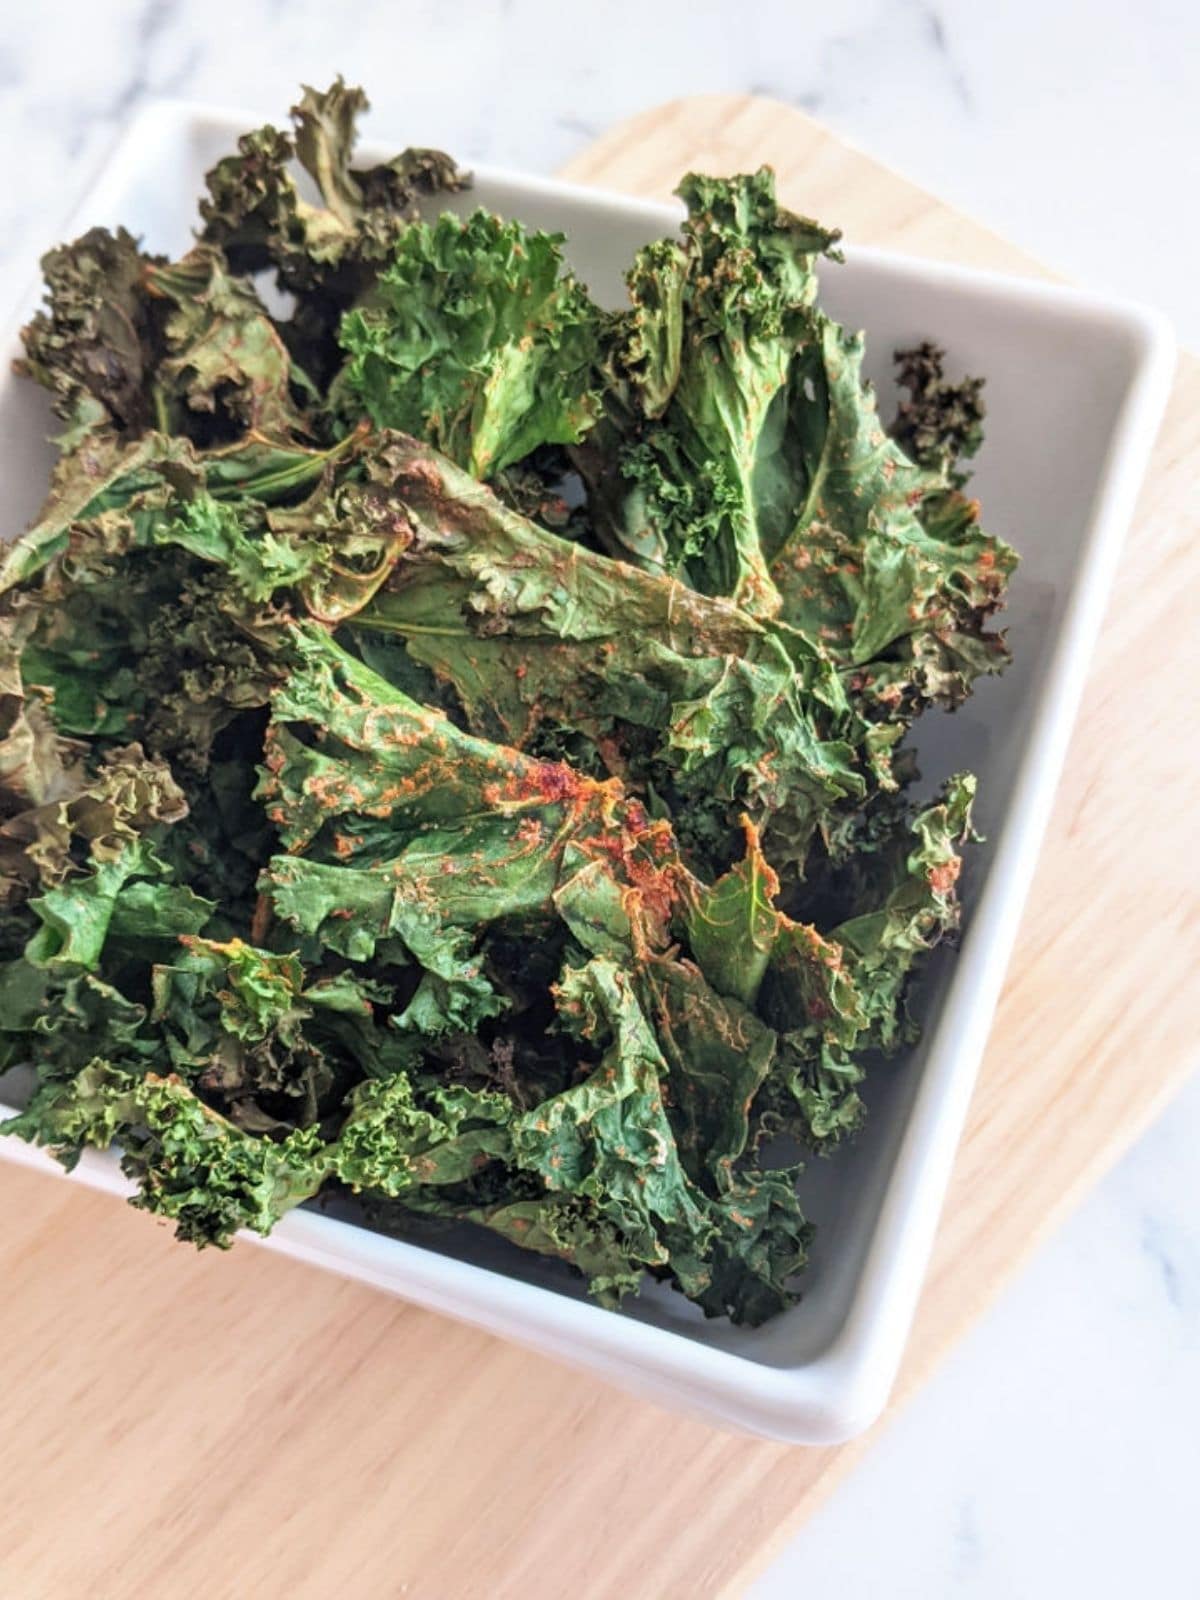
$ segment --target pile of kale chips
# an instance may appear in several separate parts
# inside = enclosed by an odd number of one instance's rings
[[[859,1124],[862,1061],[912,1038],[904,993],[915,963],[958,922],[959,844],[969,836],[973,778],[961,774],[921,809],[907,801],[906,730],[929,706],[955,707],[1007,654],[988,626],[1015,558],[981,529],[955,464],[980,442],[978,383],[949,384],[931,345],[903,357],[906,398],[889,437],[861,377],[862,342],[817,308],[815,267],[837,236],[776,206],[771,175],[683,180],[684,232],[639,252],[622,312],[601,310],[563,264],[559,240],[486,213],[438,214],[467,180],[443,154],[414,149],[381,166],[351,164],[361,92],[338,82],[293,108],[293,132],[252,132],[208,176],[196,245],[178,262],[145,253],[127,232],[96,230],[46,256],[47,305],[25,329],[23,371],[50,391],[65,431],[46,506],[0,567],[0,1067],[33,1069],[33,1097],[6,1130],[49,1147],[66,1164],[115,1141],[144,1206],[196,1243],[224,1245],[320,1192],[358,1194],[373,1224],[401,1230],[431,1218],[467,1221],[577,1268],[607,1306],[652,1274],[708,1312],[756,1324],[790,1304],[811,1233],[779,1151],[827,1150]]]

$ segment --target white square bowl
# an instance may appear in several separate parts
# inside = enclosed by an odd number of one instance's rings
[[[705,1322],[694,1306],[657,1284],[620,1315],[597,1309],[563,1268],[466,1230],[433,1247],[387,1238],[329,1210],[303,1209],[289,1213],[261,1246],[379,1287],[722,1424],[793,1443],[835,1443],[869,1426],[885,1403],[902,1353],[982,1051],[1006,968],[1120,546],[1168,391],[1175,354],[1168,326],[1150,311],[1057,287],[852,247],[847,264],[823,272],[823,302],[838,318],[868,331],[869,367],[888,411],[890,352],[927,336],[948,347],[952,370],[987,376],[987,439],[973,482],[989,526],[1023,555],[1007,615],[1016,664],[952,717],[932,713],[918,726],[916,742],[927,781],[966,766],[980,778],[978,817],[989,843],[971,852],[964,878],[966,933],[958,953],[938,953],[921,984],[922,1044],[867,1083],[868,1125],[856,1144],[809,1168],[801,1192],[818,1231],[803,1302],[756,1331]],[[163,103],[137,117],[63,235],[70,238],[92,224],[125,225],[156,251],[185,250],[205,170],[260,118]],[[567,234],[571,262],[601,300],[620,302],[623,270],[637,246],[678,226],[677,209],[483,167],[454,210],[482,205]],[[34,387],[7,376],[0,385],[0,445],[9,532],[18,531],[41,503],[51,460],[48,410]],[[94,1187],[129,1192],[114,1155],[88,1152],[73,1176]],[[62,1172],[48,1157],[14,1139],[0,1139],[0,1157]],[[12,321],[8,349],[39,296],[36,288]]]

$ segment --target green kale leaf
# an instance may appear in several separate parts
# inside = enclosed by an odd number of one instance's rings
[[[602,535],[613,550],[659,570],[682,573],[691,585],[708,594],[727,595],[752,614],[774,616],[781,604],[767,566],[778,524],[795,495],[795,466],[785,426],[789,377],[816,292],[815,258],[832,250],[838,235],[776,206],[773,175],[765,168],[751,177],[723,180],[689,175],[677,191],[689,210],[682,242],[653,244],[641,253],[628,279],[633,304],[612,359],[616,377],[605,425],[578,456],[599,502]]]
[[[562,271],[561,236],[529,231],[479,210],[463,223],[447,213],[432,227],[417,222],[405,230],[368,303],[346,315],[339,338],[349,358],[338,381],[344,409],[365,411],[377,426],[421,434],[477,478],[491,478],[547,444],[574,444],[588,431],[599,406],[594,384],[605,320],[575,279]]]

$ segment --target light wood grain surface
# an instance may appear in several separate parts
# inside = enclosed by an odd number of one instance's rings
[[[381,1600],[543,1600],[697,1600],[736,1594],[871,1442],[809,1451],[738,1439],[672,1416],[453,1323],[248,1247],[199,1257],[117,1201],[4,1167],[0,1359],[6,1382],[0,1425],[0,1596],[20,1600],[228,1597]],[[895,1404],[912,1392],[1054,1222],[1153,1116],[1191,1065],[1197,1046],[1189,987],[1200,964],[1200,853],[1191,837],[1196,777],[1194,686],[1200,679],[1200,632],[1193,614],[1200,577],[1200,364],[1185,359],[1125,560],[981,1079]],[[718,96],[674,103],[619,127],[571,165],[570,177],[642,194],[664,196],[687,167],[729,171],[771,161],[790,204],[839,223],[853,240],[1010,270],[1040,271],[1017,250],[849,148],[796,111],[761,101]]]

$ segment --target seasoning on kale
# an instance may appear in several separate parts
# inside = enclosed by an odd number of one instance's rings
[[[797,1202],[798,1157],[830,1151],[862,1122],[866,1066],[912,1041],[909,982],[927,951],[959,926],[958,877],[976,783],[963,772],[917,804],[908,729],[927,709],[955,706],[1008,655],[991,623],[1016,558],[980,525],[957,465],[980,445],[979,381],[948,384],[932,344],[904,357],[902,411],[888,437],[861,374],[862,342],[819,309],[816,268],[838,235],[778,207],[771,175],[684,179],[684,233],[637,254],[625,311],[601,309],[562,262],[561,239],[488,214],[419,216],[466,180],[436,151],[354,166],[355,123],[366,99],[340,81],[295,106],[291,134],[261,128],[209,174],[198,242],[177,262],[145,253],[129,233],[96,231],[46,256],[47,306],[26,328],[24,370],[48,389],[67,431],[43,513],[0,563],[0,1068],[30,1071],[34,1088],[5,1130],[48,1147],[69,1167],[85,1149],[117,1145],[140,1206],[173,1221],[182,1239],[223,1246],[326,1191],[356,1198],[369,1225],[408,1232],[459,1222],[569,1265],[606,1307],[658,1278],[709,1314],[757,1324],[793,1303],[813,1230]],[[259,293],[260,273],[273,271],[287,310]]]

